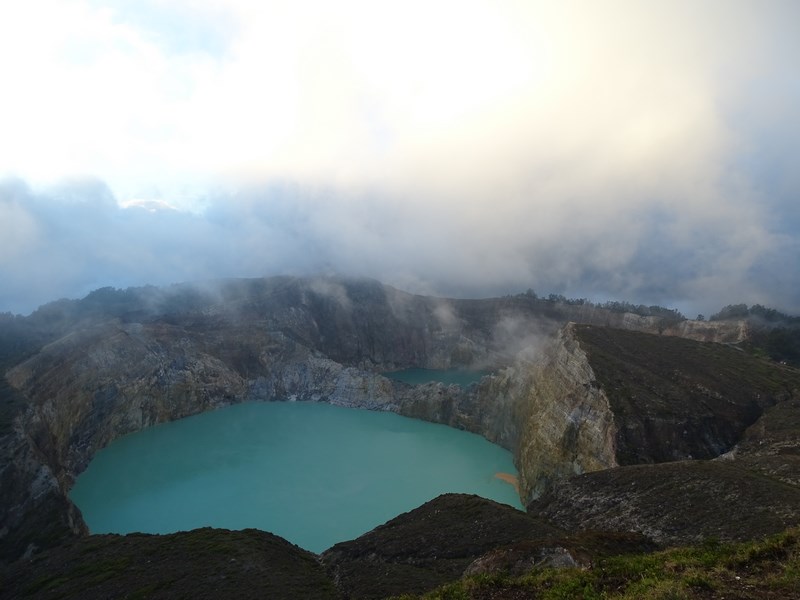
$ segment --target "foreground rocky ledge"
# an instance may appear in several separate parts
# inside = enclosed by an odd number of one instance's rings
[[[465,571],[474,573],[507,570],[511,555],[518,569],[549,565],[570,566],[585,564],[601,556],[654,550],[655,545],[643,536],[632,534],[585,533],[577,537],[510,507],[472,495],[446,494],[394,519],[355,540],[338,544],[318,557],[271,534],[255,530],[233,531],[214,529],[202,529],[168,535],[95,535],[77,538],[26,561],[19,561],[1,571],[0,598],[72,598],[101,599],[117,597],[180,598],[380,598],[405,593],[420,593],[460,578]]]
[[[79,598],[89,600],[106,600],[112,598],[196,598],[200,599],[237,598],[247,599],[280,598],[302,598],[326,600],[340,596],[315,556],[277,536],[257,530],[232,531],[216,529],[199,529],[168,535],[129,534],[125,536],[97,535],[77,538],[37,556],[33,560],[15,564],[3,571],[0,598]]]
[[[496,576],[495,593],[503,589],[502,579],[550,569],[590,569],[600,567],[608,558],[620,555],[649,554],[665,546],[638,532],[608,530],[619,526],[618,511],[604,520],[597,509],[588,510],[584,500],[574,503],[567,528],[559,528],[542,518],[547,511],[530,516],[510,507],[471,495],[446,494],[394,519],[355,540],[337,544],[318,557],[272,534],[255,530],[236,531],[204,529],[167,535],[95,535],[76,538],[31,558],[0,569],[0,598],[178,598],[344,598],[375,599],[404,594],[419,594],[472,575]],[[749,517],[745,528],[736,520],[683,518],[686,508],[698,515],[697,505],[707,504],[706,516],[738,498],[718,495],[719,474],[713,468],[689,469],[688,477],[700,485],[682,502],[677,494],[661,505],[660,522],[678,522],[683,538],[695,536],[706,543],[717,544],[718,537],[758,539],[781,528],[781,518],[797,523],[800,515],[794,496],[794,507],[777,519],[768,517],[768,508]],[[626,494],[626,488],[606,485],[601,495]],[[637,515],[638,527],[647,526],[648,514]],[[510,584],[508,598],[524,597]],[[683,472],[687,464],[678,462],[672,469]],[[628,570],[625,578],[635,578],[641,574]],[[650,474],[660,480],[664,471],[656,470]],[[764,597],[757,594],[735,596],[746,598]],[[634,469],[653,469],[652,464]],[[657,559],[647,562],[651,570]]]

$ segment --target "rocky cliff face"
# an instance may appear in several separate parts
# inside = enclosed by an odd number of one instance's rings
[[[404,415],[442,423],[474,432],[512,451],[520,476],[520,493],[524,502],[539,495],[552,480],[566,476],[616,466],[616,428],[608,400],[598,385],[586,356],[574,336],[572,325],[568,326],[554,337],[522,352],[514,363],[483,379],[467,390],[433,383],[407,390],[397,390],[398,412]]]
[[[520,489],[523,503],[538,497],[554,481],[575,475],[627,464],[655,463],[696,458],[713,458],[730,450],[771,405],[792,406],[791,399],[800,397],[800,372],[767,362],[728,345],[609,328],[570,324],[529,352],[521,353],[512,365],[481,381],[479,385],[456,397],[431,394],[399,409],[402,413],[471,430],[513,451],[520,476]],[[792,453],[794,446],[784,442],[769,455]],[[743,451],[754,453],[751,433]],[[786,424],[784,438],[794,433]],[[786,456],[777,460],[786,468]],[[784,416],[782,423],[795,423]]]
[[[96,451],[117,437],[151,425],[238,402],[297,399],[396,412],[473,431],[513,451],[520,472],[523,501],[535,498],[556,479],[630,462],[649,462],[681,457],[703,447],[710,456],[726,450],[774,397],[763,381],[755,382],[728,410],[728,389],[690,373],[677,376],[683,389],[700,390],[700,402],[706,409],[683,435],[680,429],[681,406],[670,408],[671,396],[638,405],[625,389],[639,391],[648,360],[646,351],[635,374],[603,359],[609,350],[571,325],[557,333],[564,308],[542,312],[524,298],[461,301],[413,296],[370,281],[279,279],[229,282],[212,293],[182,287],[160,295],[149,291],[147,310],[139,296],[111,311],[94,308],[69,326],[70,319],[49,317],[56,338],[7,372],[6,379],[26,401],[9,434],[0,439],[0,539],[6,560],[69,535],[86,532],[84,524],[65,494]],[[411,386],[382,377],[380,371],[413,366],[430,368],[477,367],[494,369],[494,373],[467,389],[439,384]],[[628,329],[645,329],[656,322],[595,310],[582,316],[588,321],[620,319]],[[722,411],[725,425],[717,425],[713,415]],[[683,439],[701,439],[693,445],[677,443]],[[750,398],[765,389],[763,400]],[[722,330],[702,335],[723,336]]]
[[[400,406],[401,414],[438,422],[475,432],[512,451],[520,476],[520,492],[523,502],[539,495],[552,480],[569,475],[616,466],[616,428],[613,415],[604,392],[599,388],[586,356],[574,336],[573,326],[568,326],[553,338],[541,341],[536,348],[529,348],[518,356],[513,364],[483,379],[469,390],[448,394],[448,390],[437,384],[423,386]]]
[[[539,496],[554,479],[616,466],[616,440],[617,426],[607,395],[598,385],[586,355],[575,338],[572,325],[568,325],[542,353],[541,357],[532,365],[527,393],[523,396],[521,413],[522,431],[516,452],[520,475],[520,488],[523,502]]]
[[[663,330],[664,334],[698,341],[736,344],[748,339],[749,326],[746,320],[715,321],[710,322],[691,320],[686,320]],[[654,331],[644,328],[639,331]]]
[[[678,337],[700,341],[735,344],[747,339],[749,331],[747,321],[742,319],[719,321],[699,321],[693,320],[669,321],[657,316],[646,316],[630,313],[613,312],[596,306],[586,305],[572,306],[568,305],[559,308],[563,321],[592,325]]]

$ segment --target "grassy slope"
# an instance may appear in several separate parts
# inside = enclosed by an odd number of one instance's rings
[[[661,600],[685,598],[766,599],[800,599],[800,529],[790,529],[783,533],[760,541],[724,545],[711,540],[701,545],[671,549],[655,553],[609,557],[598,560],[591,569],[539,569],[521,577],[513,578],[500,575],[470,577],[442,587],[423,597],[431,600],[436,599],[513,599],[532,598],[547,600],[580,598],[587,599]]]
[[[752,355],[730,345],[602,327],[578,325],[575,330],[581,341],[588,345],[589,359],[603,387],[619,394],[618,401],[623,404],[635,398],[658,408],[670,409],[669,401],[673,393],[680,393],[687,382],[699,392],[710,389],[736,401],[758,393],[778,397],[800,389],[800,370],[785,366]]]

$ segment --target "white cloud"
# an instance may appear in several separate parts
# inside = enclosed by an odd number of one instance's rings
[[[798,310],[800,300],[785,282],[768,283],[782,256],[796,262],[800,222],[796,168],[800,76],[793,62],[800,52],[798,3],[778,0],[766,5],[736,0],[640,2],[629,0],[380,2],[149,0],[137,4],[80,0],[39,0],[0,7],[0,79],[6,92],[0,99],[0,171],[19,175],[33,185],[28,204],[4,204],[0,264],[21,264],[54,252],[66,256],[52,280],[73,291],[92,284],[157,282],[206,276],[330,270],[369,275],[422,290],[479,293],[537,288],[678,301],[763,298],[775,290],[775,303]],[[101,178],[126,210],[80,214],[86,225],[69,224],[79,212],[53,208],[50,183],[75,174]],[[14,285],[35,288],[23,273],[40,278],[46,267],[19,268]],[[72,240],[98,226],[99,246]],[[178,211],[142,211],[131,204],[175,207]],[[93,197],[100,192],[79,185],[71,187]]]

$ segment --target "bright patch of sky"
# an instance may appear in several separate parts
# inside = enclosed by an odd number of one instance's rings
[[[526,289],[688,306],[708,314],[728,302],[758,302],[800,312],[800,248],[800,179],[794,163],[800,152],[800,4],[791,0],[656,0],[563,0],[375,1],[269,0],[33,0],[0,5],[0,178],[0,303],[0,309],[27,310],[55,297],[79,295],[101,285],[136,285],[212,277],[327,272],[370,276],[417,291],[478,296]]]
[[[238,27],[235,13],[226,11],[221,4],[179,2],[165,2],[161,0],[140,0],[133,2],[122,0],[93,0],[89,5],[99,12],[108,11],[111,19],[114,23],[135,28],[142,37],[149,40],[161,48],[164,55],[183,54],[205,54],[219,58],[224,57],[235,37]]]

